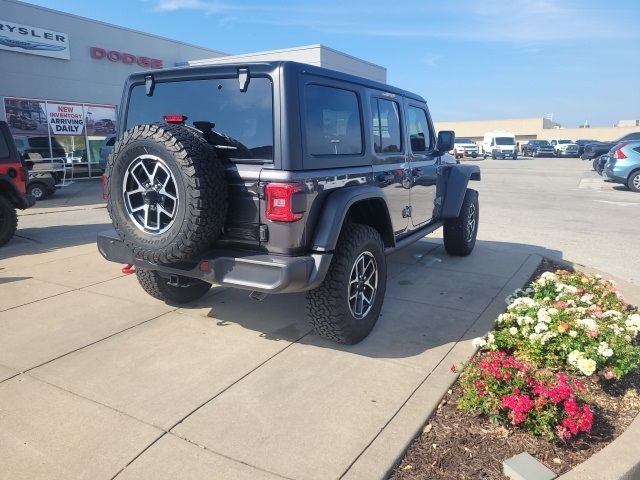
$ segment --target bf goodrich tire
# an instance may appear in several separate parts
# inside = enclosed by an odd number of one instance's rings
[[[14,235],[17,229],[18,218],[16,210],[12,203],[4,196],[0,195],[0,246],[2,246],[8,242]]]
[[[475,246],[479,220],[479,211],[478,192],[472,189],[467,189],[459,215],[455,218],[445,220],[443,231],[444,247],[448,254],[456,256],[466,256],[470,254]]]
[[[109,195],[108,210],[114,227],[126,245],[132,249],[135,255],[154,263],[166,263],[192,259],[210,247],[219,236],[225,221],[227,209],[227,188],[223,167],[214,150],[197,130],[181,125],[152,124],[138,126],[125,132],[115,145],[107,166],[107,191]]]
[[[155,271],[137,269],[136,273],[139,283],[146,292],[153,297],[172,305],[178,305],[190,302],[199,299],[210,290],[211,284],[198,279],[184,279],[188,283],[183,286],[175,286],[168,283],[169,277],[161,274]]]
[[[629,189],[635,192],[640,192],[640,171],[636,171],[631,174],[628,178],[627,185]]]
[[[318,335],[342,344],[355,344],[365,338],[373,328],[380,314],[386,289],[387,269],[383,243],[379,233],[370,226],[346,222],[343,227],[326,277],[321,286],[307,293],[307,308],[309,317],[315,331]]]

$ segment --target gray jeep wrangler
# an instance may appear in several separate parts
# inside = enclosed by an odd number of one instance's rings
[[[117,140],[107,166],[108,209],[115,230],[98,235],[98,249],[107,260],[134,265],[139,282],[148,294],[175,305],[201,298],[213,283],[247,289],[258,299],[269,293],[306,292],[310,320],[317,333],[339,343],[354,344],[368,335],[379,317],[387,282],[386,256],[443,226],[445,250],[452,255],[468,255],[474,248],[479,220],[478,193],[468,187],[469,180],[481,180],[478,166],[457,164],[447,152],[453,148],[454,132],[444,131],[435,136],[426,102],[420,96],[380,83],[318,67],[290,62],[268,62],[172,69],[131,75],[126,83],[120,110]]]

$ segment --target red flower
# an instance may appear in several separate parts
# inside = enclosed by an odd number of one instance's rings
[[[512,415],[512,422],[510,422],[514,425],[517,425],[521,423],[527,419],[527,414],[522,412],[514,412]]]
[[[457,368],[455,364],[452,364],[450,367],[450,369],[451,373],[457,373]]]

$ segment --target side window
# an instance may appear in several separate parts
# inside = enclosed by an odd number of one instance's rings
[[[1,130],[0,132],[0,161],[5,160],[9,158],[9,150],[7,141],[3,132]]]
[[[418,108],[409,106],[408,111],[408,126],[410,142],[412,151],[417,153],[421,152],[425,152],[431,149],[431,140],[429,126],[425,110]]]
[[[402,147],[400,121],[399,112],[399,106],[397,102],[384,99],[380,99],[372,98],[373,124],[373,128],[374,148],[377,153],[385,153],[402,152]]]
[[[361,154],[363,149],[361,119],[358,98],[355,92],[337,88],[311,84],[306,86],[305,97],[305,110],[306,140],[309,153],[313,155],[338,155]]]

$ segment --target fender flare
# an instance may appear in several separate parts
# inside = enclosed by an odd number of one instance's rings
[[[28,200],[25,195],[20,192],[14,182],[12,178],[4,174],[0,174],[0,195],[5,195],[17,209],[25,209],[32,205]]]
[[[395,247],[395,240],[390,215],[388,210],[386,198],[381,188],[370,185],[344,187],[330,194],[322,206],[322,213],[316,225],[312,243],[311,250],[319,252],[329,252],[335,249],[347,213],[352,206],[358,203],[372,200],[380,203],[383,208],[378,213],[378,220],[384,222],[385,228],[381,235],[386,247]]]
[[[445,175],[446,190],[441,215],[442,219],[457,218],[460,212],[469,181],[480,181],[481,177],[480,168],[476,165],[468,165],[457,164],[453,165],[447,165],[442,173]]]

